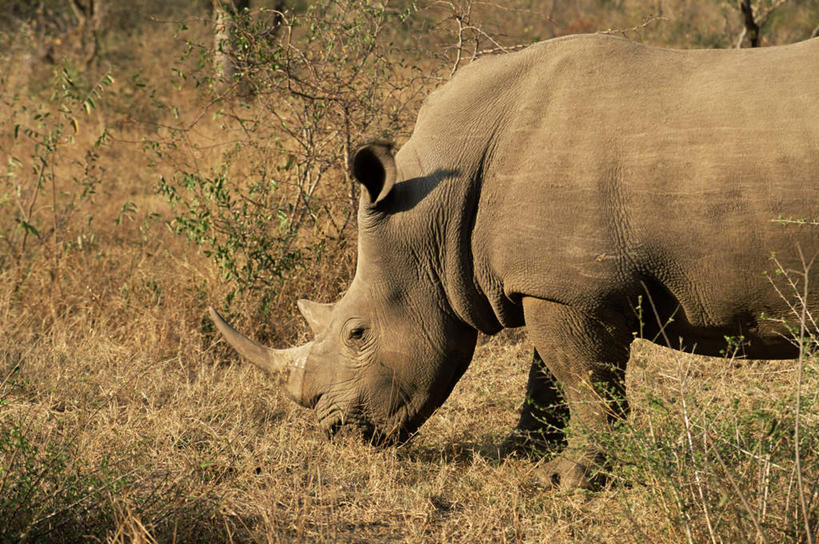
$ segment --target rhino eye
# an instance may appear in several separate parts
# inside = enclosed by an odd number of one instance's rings
[[[342,337],[344,342],[353,349],[359,349],[364,343],[368,337],[369,329],[367,325],[358,320],[350,320],[350,322],[345,325],[345,329]]]

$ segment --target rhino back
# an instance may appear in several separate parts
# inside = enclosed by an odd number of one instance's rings
[[[819,248],[818,229],[774,222],[778,217],[816,217],[819,190],[819,39],[781,47],[742,51],[662,50],[606,36],[582,36],[544,42],[520,52],[478,62],[432,96],[421,113],[414,136],[416,153],[429,163],[451,161],[482,178],[470,243],[476,278],[504,326],[521,325],[520,298],[531,296],[592,309],[635,294],[645,282],[657,282],[683,307],[688,321],[697,326],[721,325],[741,314],[782,311],[763,273],[771,270],[770,255],[776,250],[784,265],[797,268],[797,243],[810,258]]]

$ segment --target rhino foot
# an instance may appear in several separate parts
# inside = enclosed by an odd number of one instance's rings
[[[565,491],[570,491],[578,489],[592,489],[597,482],[592,476],[591,463],[578,462],[568,457],[564,452],[538,468],[535,473],[539,485],[545,489],[554,490],[559,489]]]

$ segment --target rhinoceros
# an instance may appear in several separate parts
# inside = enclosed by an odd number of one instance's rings
[[[561,417],[533,417],[533,409],[564,397],[569,414],[568,429],[603,430],[626,411],[624,377],[632,342],[640,336],[703,355],[721,355],[729,338],[741,338],[743,356],[756,359],[793,358],[798,354],[786,331],[793,310],[773,286],[776,267],[789,271],[801,288],[809,280],[808,306],[814,313],[817,307],[818,265],[803,272],[819,247],[819,63],[819,39],[783,46],[749,50],[667,50],[601,34],[552,39],[516,52],[482,58],[467,66],[425,99],[410,139],[396,152],[391,143],[377,142],[362,146],[352,157],[352,174],[361,185],[357,270],[345,295],[333,305],[300,300],[298,306],[315,336],[311,343],[286,350],[270,349],[236,332],[213,310],[212,317],[225,338],[238,352],[264,370],[287,373],[286,392],[300,405],[315,409],[319,426],[331,434],[346,426],[375,443],[404,442],[444,402],[470,363],[479,331],[491,335],[504,328],[524,326],[548,372],[535,359],[519,427],[565,425]],[[541,467],[542,480],[566,488],[589,485],[589,467],[604,455],[585,432],[569,432],[565,450]],[[551,429],[546,434],[558,442],[562,437]]]

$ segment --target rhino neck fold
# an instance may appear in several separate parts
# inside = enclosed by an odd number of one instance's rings
[[[465,324],[487,334],[493,334],[504,328],[477,279],[472,237],[477,218],[483,180],[491,155],[495,131],[491,131],[480,142],[475,138],[465,138],[466,142],[473,144],[476,148],[454,153],[452,157],[441,157],[441,150],[435,153],[420,151],[416,135],[401,149],[397,158],[403,162],[412,161],[411,167],[422,172],[434,172],[421,180],[413,179],[413,185],[427,191],[423,184],[435,187],[423,198],[411,197],[416,203],[413,209],[413,217],[400,217],[393,232],[396,237],[406,238],[407,223],[425,233],[410,251],[416,260],[414,267],[426,270],[428,279],[440,285],[452,314]],[[430,177],[435,178],[434,182],[423,181]]]

